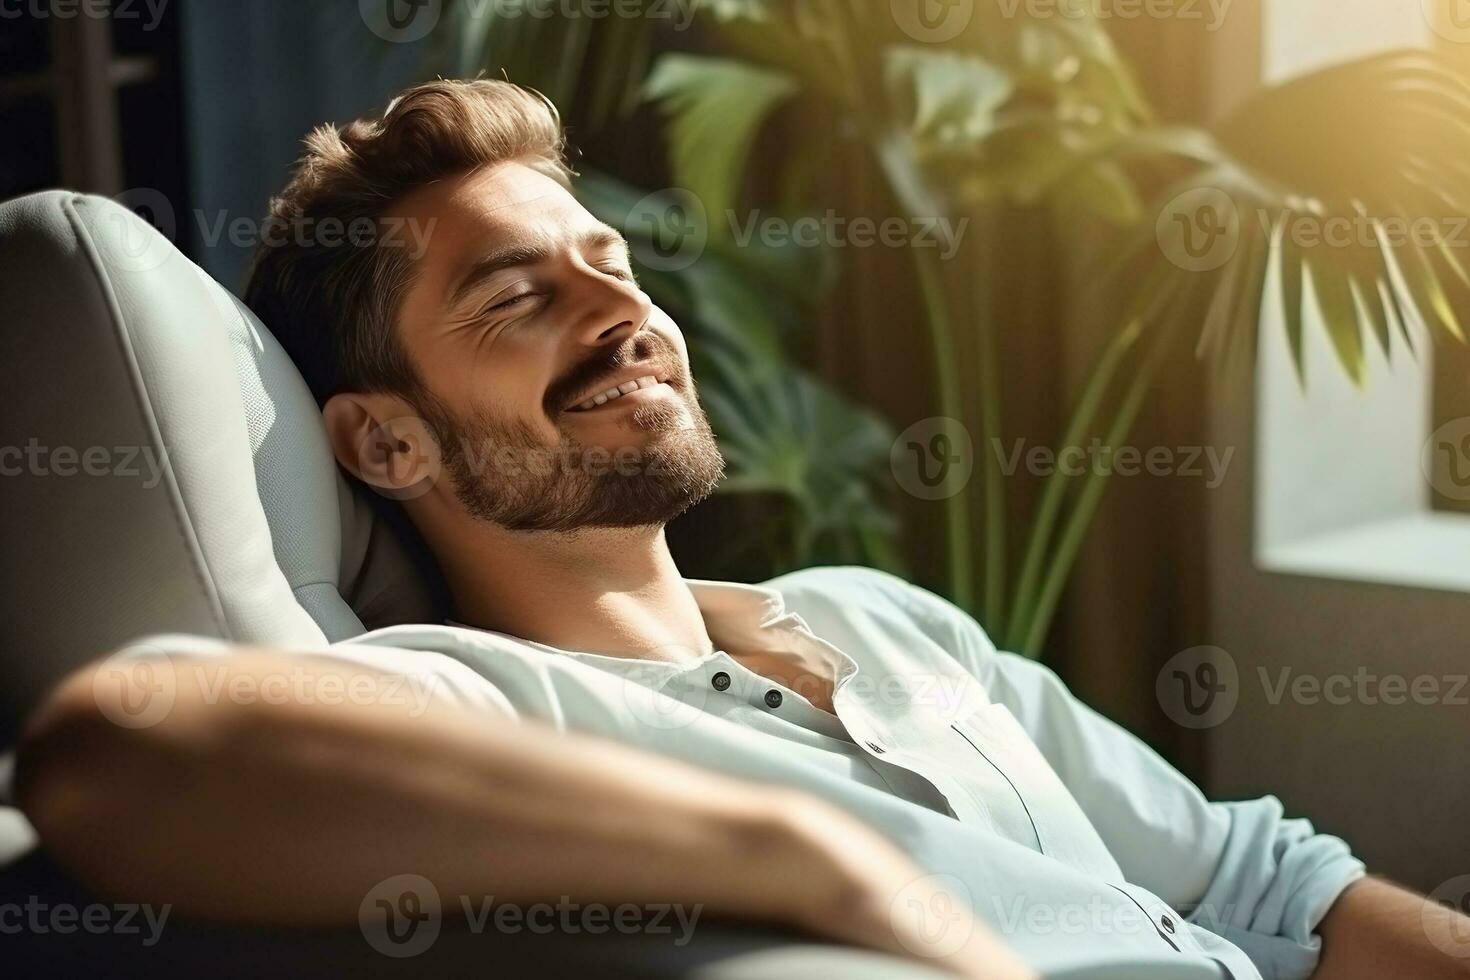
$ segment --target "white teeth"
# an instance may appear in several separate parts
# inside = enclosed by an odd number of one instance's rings
[[[647,375],[608,389],[577,405],[577,409],[585,411],[602,405],[625,394],[644,388],[654,387],[664,382],[655,375]]]

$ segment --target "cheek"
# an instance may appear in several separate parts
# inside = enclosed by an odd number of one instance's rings
[[[523,418],[545,417],[543,402],[547,388],[553,380],[554,351],[541,339],[509,331],[485,345],[471,357],[462,357],[459,369],[463,377],[463,390],[473,403],[483,406],[495,416]]]
[[[650,319],[650,327],[676,348],[681,362],[687,369],[689,356],[686,342],[682,332],[674,321],[661,309],[654,307]]]

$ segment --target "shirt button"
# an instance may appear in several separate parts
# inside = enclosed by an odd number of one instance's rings
[[[722,671],[714,674],[711,680],[712,685],[716,691],[725,691],[730,687],[731,679],[728,673]]]
[[[1167,915],[1163,915],[1161,918],[1161,924],[1165,931],[1171,934],[1175,934],[1175,924],[1171,917]]]
[[[884,754],[886,750],[882,746],[875,742],[870,740],[866,744],[869,749],[876,754]]]
[[[767,706],[773,709],[779,707],[782,703],[783,697],[780,691],[773,689],[765,693],[764,699]]]

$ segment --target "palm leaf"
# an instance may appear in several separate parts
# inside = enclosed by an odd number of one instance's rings
[[[1248,346],[1255,328],[1265,270],[1275,262],[1281,279],[1280,312],[1296,371],[1305,382],[1303,312],[1308,293],[1339,364],[1356,383],[1365,376],[1365,331],[1390,356],[1394,326],[1408,340],[1412,320],[1454,339],[1465,339],[1459,312],[1470,303],[1470,272],[1445,231],[1470,196],[1470,85],[1442,60],[1421,52],[1397,52],[1330,67],[1264,91],[1218,128],[1215,141],[1174,140],[1175,147],[1133,135],[1118,142],[1107,158],[1137,161],[1156,148],[1176,165],[1194,162],[1197,169],[1170,185],[1157,197],[1155,214],[1189,188],[1210,188],[1227,196],[1238,216],[1239,243],[1201,312],[1200,352],[1209,357]],[[1113,270],[1122,275],[1146,248],[1135,229]],[[1177,275],[1202,276],[1180,269]]]

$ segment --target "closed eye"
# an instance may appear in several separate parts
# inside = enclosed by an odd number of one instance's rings
[[[516,306],[524,301],[534,298],[538,294],[531,292],[525,292],[513,296],[487,307],[483,312],[485,315],[506,310]]]

